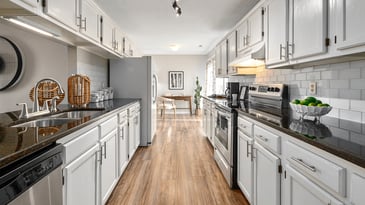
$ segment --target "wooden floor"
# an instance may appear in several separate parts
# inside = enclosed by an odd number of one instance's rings
[[[212,205],[216,204],[229,205],[249,205],[239,190],[231,190],[228,186],[215,162],[213,158],[213,149],[206,137],[203,137],[200,119],[189,115],[176,115],[176,119],[170,116],[163,120],[159,119],[157,125],[157,132],[154,140],[152,146],[139,148],[120,180],[109,200],[107,205],[123,205],[134,204],[157,205]]]

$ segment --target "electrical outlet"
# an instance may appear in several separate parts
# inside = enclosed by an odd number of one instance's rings
[[[317,90],[317,83],[315,82],[310,82],[309,85],[309,94],[314,95],[316,94]]]

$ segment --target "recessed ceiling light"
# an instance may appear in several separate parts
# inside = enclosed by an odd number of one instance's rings
[[[181,47],[177,44],[170,44],[169,46],[172,51],[176,51]]]
[[[204,46],[200,44],[200,45],[197,46],[200,48],[202,48]]]

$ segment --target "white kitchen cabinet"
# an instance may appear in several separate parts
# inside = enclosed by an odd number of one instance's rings
[[[266,11],[267,15],[266,14],[267,19],[266,42],[266,64],[269,65],[280,63],[287,61],[287,49],[286,49],[288,41],[288,9],[289,4],[288,0],[272,0],[268,3]]]
[[[365,6],[365,1],[351,0],[336,0],[336,26],[337,26],[335,35],[336,39],[337,49],[342,50],[352,48],[363,45],[365,45],[365,27],[361,25],[361,21],[365,18],[365,14],[364,10]]]
[[[129,111],[125,110],[124,111],[118,114],[119,119],[118,134],[119,139],[118,142],[118,154],[119,152],[118,159],[119,163],[118,164],[118,174],[120,177],[123,173],[128,164],[129,160],[128,155],[128,129],[128,112]]]
[[[353,173],[351,174],[350,185],[350,191],[349,189],[350,194],[349,198],[352,205],[359,205],[364,204],[365,200],[364,190],[365,186],[365,176],[362,175],[358,173]]]
[[[118,137],[117,134],[117,130],[115,129],[100,140],[101,152],[101,174],[100,172],[101,177],[100,178],[101,204],[105,204],[112,191],[118,180],[117,161],[117,141]]]
[[[216,77],[225,77],[227,74],[228,63],[227,58],[227,41],[225,40],[223,40],[217,47],[215,50],[215,54],[216,62],[215,67],[216,65]]]
[[[61,0],[63,1],[57,0],[46,0],[46,5],[44,8],[44,13],[71,28],[76,31],[80,28],[76,25],[78,25],[77,14],[76,12],[78,8],[77,9],[77,4],[76,0]]]
[[[253,144],[253,139],[247,136],[242,132],[239,129],[237,133],[238,137],[238,144],[237,151],[238,149],[237,158],[237,183],[239,187],[243,193],[250,204],[253,204],[253,170],[253,162],[251,147]]]
[[[327,52],[326,39],[328,35],[327,32],[327,0],[290,0],[290,8],[289,12],[290,16],[289,21],[289,35],[288,54],[291,59],[298,59],[312,56],[320,54]]]
[[[98,155],[99,151],[99,145],[95,145],[83,154],[69,164],[63,168],[64,182],[63,190],[64,194],[64,205],[78,205],[83,204],[94,205],[98,205],[98,196],[97,182],[99,166],[100,155]]]
[[[284,189],[285,190],[284,194],[285,198],[284,203],[286,205],[306,205],[310,204],[317,205],[343,205],[343,203],[339,201],[324,190],[322,189],[306,177],[297,171],[288,164],[285,169],[286,175]]]
[[[202,127],[204,134],[204,135],[208,137],[207,128],[208,122],[207,115],[208,117],[207,105],[206,101],[208,100],[203,99],[203,112],[202,123]]]
[[[253,150],[254,154],[254,180],[255,190],[254,197],[255,205],[280,205],[281,180],[281,173],[279,173],[280,162],[280,158],[276,156],[255,141]]]
[[[237,51],[240,52],[243,50],[260,42],[263,41],[264,31],[263,27],[264,13],[264,9],[262,8],[258,8],[240,24],[237,28]]]
[[[140,144],[140,104],[138,103],[129,108],[128,113],[129,111],[129,122],[128,120],[129,128],[129,159],[131,159],[136,151]]]
[[[90,0],[79,0],[80,7],[79,11],[80,13],[78,21],[79,29],[80,32],[85,35],[89,37],[97,42],[100,42],[101,31],[100,30],[101,27],[100,20],[101,13],[96,5]]]
[[[133,57],[133,47],[130,40],[126,37],[124,37],[123,40],[123,54],[128,57]]]
[[[209,132],[208,130],[209,134],[209,140],[212,146],[214,147],[215,127],[216,129],[216,117],[214,103],[211,107],[209,119],[209,127],[208,125]]]
[[[115,26],[113,22],[110,18],[105,15],[103,16],[102,17],[102,44],[112,50],[115,50],[116,46],[115,37]]]
[[[228,54],[228,64],[232,62],[237,56],[236,43],[236,31],[233,31],[227,38]]]
[[[123,53],[123,39],[124,37],[122,31],[117,27],[115,27],[114,30],[114,49],[118,54],[122,55]]]

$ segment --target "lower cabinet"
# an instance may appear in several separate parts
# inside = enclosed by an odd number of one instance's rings
[[[100,149],[99,150],[99,145],[94,145],[94,146],[63,168],[64,182],[64,201],[63,205],[78,205],[82,204],[95,205],[99,204],[98,201],[98,195],[97,180],[100,166],[98,154]]]
[[[129,123],[128,121],[129,127],[129,159],[131,159],[136,151],[140,144],[140,140],[141,134],[140,129],[140,105],[138,104],[129,108]]]
[[[251,152],[251,148],[253,141],[254,140],[249,137],[248,137],[239,130],[238,131],[238,143],[237,166],[238,170],[237,175],[237,183],[239,187],[243,193],[250,204],[253,204],[253,164]]]
[[[102,204],[106,204],[105,203],[112,192],[114,187],[118,180],[117,163],[117,130],[115,129],[103,138],[100,140],[101,150],[101,171],[100,175],[101,175],[100,179],[101,183],[101,196]]]
[[[288,164],[286,167],[286,175],[284,188],[285,204],[296,205],[306,205],[310,204],[317,205],[343,205],[345,204],[339,201],[321,188],[315,184],[306,177],[297,171]]]
[[[126,121],[119,125],[119,148],[118,150],[119,154],[119,156],[118,175],[121,176],[127,166],[129,161],[128,154],[128,122]]]
[[[279,172],[280,158],[276,156],[255,141],[253,151],[254,149],[254,171],[255,197],[254,202],[255,200],[255,205],[280,205],[281,203],[280,199],[281,187],[281,175]]]

